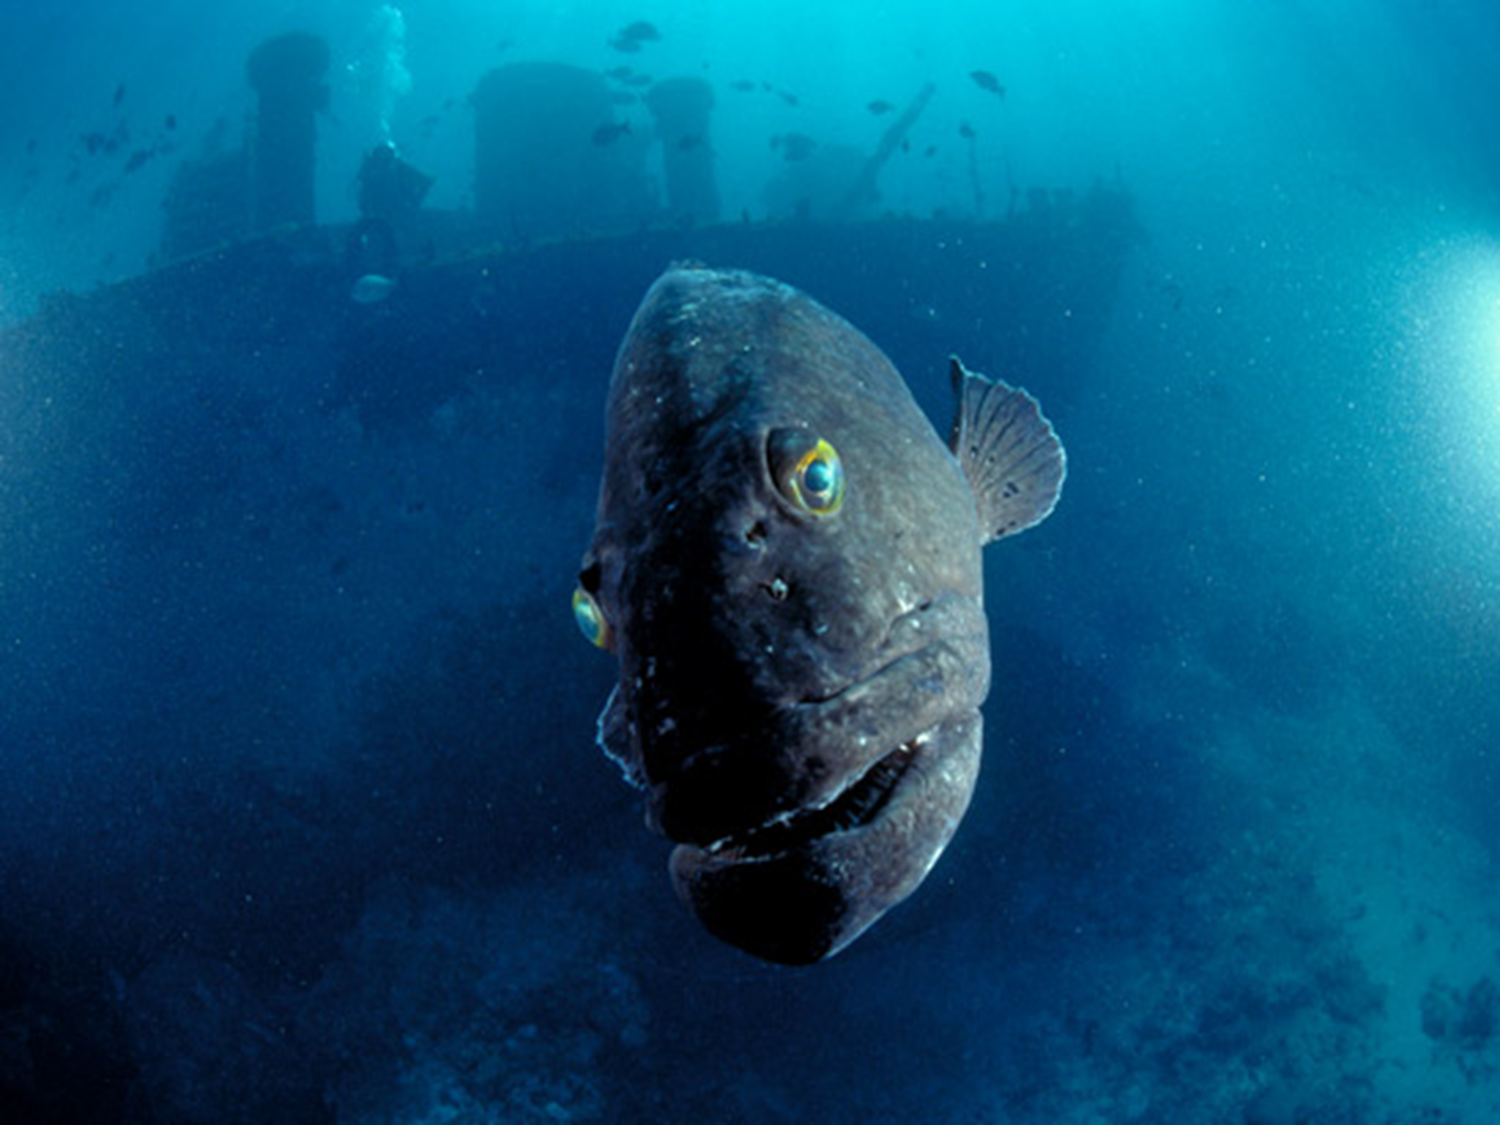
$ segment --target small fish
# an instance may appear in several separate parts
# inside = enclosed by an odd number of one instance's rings
[[[931,158],[936,154],[938,150],[936,145],[930,145],[924,150],[923,154],[924,158]]]
[[[170,113],[165,116],[164,123],[164,128],[168,131],[175,131],[177,124],[177,120],[175,114]]]
[[[884,100],[873,100],[867,104],[866,109],[873,115],[879,116],[887,114],[895,109],[894,104]]]
[[[610,145],[623,136],[631,132],[629,122],[607,122],[596,127],[592,134],[592,140],[595,145],[602,146]]]
[[[737,92],[752,92],[758,87],[754,81],[746,79],[741,79],[731,83],[730,88]]]
[[[780,150],[785,160],[789,162],[798,162],[808,159],[817,147],[818,142],[807,134],[791,133],[772,137],[771,148]]]
[[[38,144],[37,138],[33,137],[27,141],[26,151],[28,156],[34,156],[37,150]]]
[[[391,296],[397,285],[396,281],[383,275],[372,273],[363,275],[355,281],[350,291],[350,299],[357,304],[371,305],[383,302]]]
[[[122,82],[117,85],[112,100],[112,105],[116,107],[120,106],[126,95],[126,85]]]
[[[661,35],[657,28],[649,22],[642,20],[637,20],[629,24],[617,33],[620,38],[630,39],[639,42],[651,42],[660,41]]]
[[[156,155],[156,149],[143,149],[133,152],[123,167],[126,174],[132,173],[145,165]]]
[[[949,362],[959,409],[947,443],[938,436],[890,361],[853,326],[792,287],[748,273],[676,266],[649,290],[619,350],[610,387],[596,531],[582,561],[572,609],[584,636],[618,660],[618,679],[597,724],[599,745],[646,794],[649,824],[675,843],[668,866],[679,897],[713,935],[767,961],[806,965],[837,953],[921,884],[957,830],[974,790],[983,745],[980,708],[990,689],[990,648],[983,601],[982,546],[1040,523],[1054,508],[1066,474],[1062,446],[1033,397]]]
[[[970,72],[970,77],[980,89],[987,91],[1003,99],[1006,93],[1006,88],[993,73],[983,70],[975,70]]]
[[[797,95],[786,91],[779,91],[778,95],[785,104],[794,108],[800,106],[800,100]]]
[[[638,53],[643,43],[660,41],[661,36],[656,27],[647,21],[637,20],[621,29],[609,42],[610,46],[623,53]]]
[[[963,138],[971,141],[975,139],[977,135],[972,125],[967,121],[961,121],[959,127],[959,135]]]
[[[622,82],[630,78],[634,73],[633,68],[624,65],[614,67],[604,72],[607,77]]]

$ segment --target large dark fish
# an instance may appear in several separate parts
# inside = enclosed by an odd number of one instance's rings
[[[953,450],[943,445],[886,356],[853,327],[792,287],[751,274],[679,267],[659,278],[645,298],[618,353],[608,398],[606,448],[594,539],[584,559],[573,609],[586,635],[619,659],[620,678],[599,720],[599,743],[649,795],[649,822],[678,844],[669,863],[677,891],[711,933],[758,956],[785,963],[811,963],[835,953],[918,886],[951,838],[969,803],[981,758],[981,705],[991,681],[980,550],[986,541],[1030,527],[1052,511],[1065,473],[1062,446],[1028,394],[951,366],[960,401]]]

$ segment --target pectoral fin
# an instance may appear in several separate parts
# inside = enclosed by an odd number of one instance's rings
[[[1035,400],[1025,391],[967,370],[956,356],[951,358],[950,368],[958,404],[950,445],[975,496],[984,543],[1019,532],[1038,524],[1051,513],[1059,497],[1066,470],[1063,446]]]

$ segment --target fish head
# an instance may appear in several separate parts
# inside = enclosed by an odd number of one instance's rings
[[[947,844],[966,808],[977,776],[981,736],[979,706],[988,691],[990,671],[975,504],[961,471],[884,355],[853,327],[791,287],[745,273],[674,267],[650,289],[621,347],[609,396],[605,461],[595,537],[583,563],[575,605],[586,632],[619,658],[620,680],[600,721],[600,743],[648,793],[648,822],[678,844],[670,864],[677,891],[715,935],[769,960],[810,963],[836,952],[916,887]]]

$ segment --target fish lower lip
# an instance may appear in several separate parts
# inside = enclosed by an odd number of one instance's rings
[[[922,737],[903,744],[873,763],[829,803],[818,807],[800,809],[745,832],[718,840],[703,850],[726,859],[766,859],[825,836],[859,828],[871,823],[883,810],[920,753]]]

